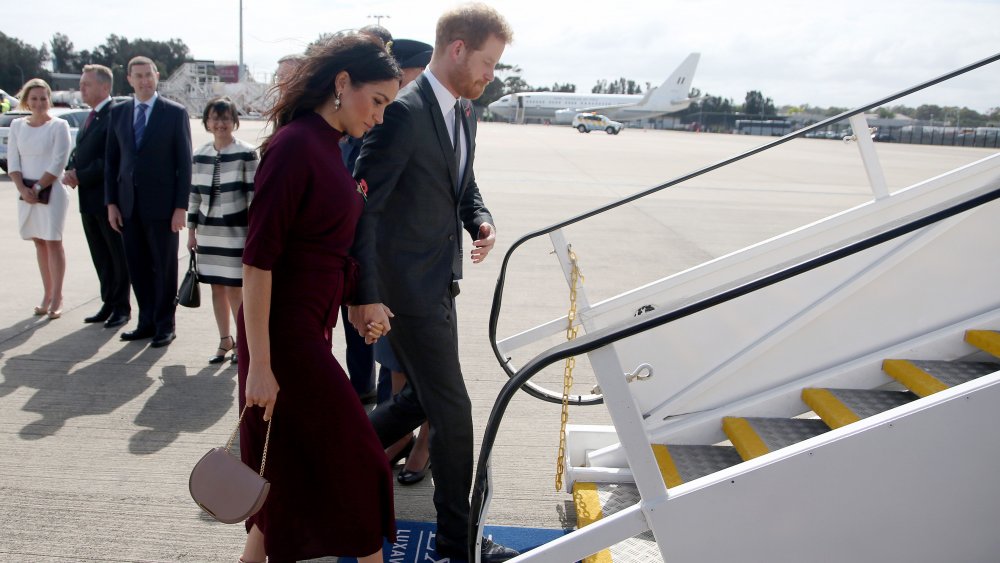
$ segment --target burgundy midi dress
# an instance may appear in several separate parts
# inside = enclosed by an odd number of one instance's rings
[[[262,510],[246,522],[248,532],[255,523],[263,533],[270,563],[330,556],[365,556],[381,548],[384,540],[395,541],[392,474],[379,441],[347,376],[333,355],[326,335],[337,322],[345,278],[345,265],[365,201],[350,173],[342,163],[338,141],[342,135],[317,114],[310,111],[279,130],[271,139],[257,171],[243,263],[272,273],[270,320],[271,366],[280,388],[274,408],[264,476],[272,486]],[[250,408],[240,428],[241,459],[252,468],[260,468],[267,424],[262,420],[263,408]],[[247,347],[242,309],[239,315],[239,404],[244,407],[247,372],[252,358]]]

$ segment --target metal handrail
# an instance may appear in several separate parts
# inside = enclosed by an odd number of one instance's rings
[[[572,356],[587,353],[621,340],[691,315],[802,274],[985,204],[1000,198],[1000,184],[991,191],[947,208],[762,277],[678,308],[643,315],[641,321],[629,321],[597,330],[577,339],[560,344],[533,358],[517,372],[512,371],[500,352],[496,340],[496,331],[507,267],[512,253],[524,242],[549,233],[769,149],[812,131],[955,77],[1000,60],[999,53],[875,102],[847,111],[715,164],[710,165],[665,183],[521,237],[506,252],[498,278],[490,317],[489,334],[495,355],[510,378],[499,393],[487,423],[478,459],[473,486],[469,526],[469,561],[479,561],[478,544],[485,521],[485,501],[489,495],[489,460],[501,421],[514,394],[529,385],[532,377],[549,365]],[[528,393],[544,400],[551,400],[546,392],[529,386]],[[595,404],[600,401],[579,402],[575,404]]]
[[[511,379],[519,372],[512,369],[507,358],[501,353],[497,339],[497,330],[506,276],[510,258],[515,250],[527,241],[542,236],[694,178],[770,149],[813,131],[825,128],[831,124],[886,104],[900,98],[1000,60],[999,53],[871,103],[844,112],[729,158],[701,168],[654,187],[642,191],[576,216],[524,235],[513,243],[504,256],[495,288],[489,322],[489,338],[492,349],[501,366]],[[524,389],[529,395],[548,402],[561,403],[563,398],[528,382]],[[587,399],[577,396],[570,399],[570,405],[595,405],[604,402],[601,398]]]

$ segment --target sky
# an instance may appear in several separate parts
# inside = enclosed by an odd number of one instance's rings
[[[727,0],[629,0],[617,2],[585,0],[495,0],[490,4],[504,14],[515,32],[500,62],[520,66],[523,78],[532,86],[551,86],[554,82],[576,84],[578,92],[588,92],[599,79],[625,78],[658,86],[691,51],[702,55],[692,85],[705,93],[743,102],[747,90],[758,90],[777,104],[852,107],[867,104],[1000,52],[1000,0],[759,0],[755,2]],[[6,4],[0,31],[38,47],[58,32],[68,35],[78,51],[102,45],[108,35],[161,40],[182,39],[196,59],[237,60],[239,56],[239,0],[172,0],[168,2],[33,0]],[[320,34],[380,22],[397,37],[432,42],[437,16],[458,2],[435,0],[243,0],[244,62],[257,80],[268,80],[280,56],[300,51]],[[999,61],[948,83],[898,101],[913,108],[923,103],[965,107],[984,112],[1000,106],[1000,65]]]

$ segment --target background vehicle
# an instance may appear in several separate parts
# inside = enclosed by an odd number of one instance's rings
[[[571,125],[581,133],[588,133],[594,130],[603,130],[610,134],[618,134],[624,126],[622,123],[608,119],[606,116],[592,113],[579,113],[574,118]]]
[[[51,108],[49,111],[50,116],[61,118],[69,122],[71,138],[71,149],[75,147],[76,137],[78,129],[84,124],[90,112],[90,109]],[[7,168],[7,156],[8,140],[11,122],[16,119],[30,115],[30,112],[18,111],[13,111],[0,115],[0,167],[6,174]]]

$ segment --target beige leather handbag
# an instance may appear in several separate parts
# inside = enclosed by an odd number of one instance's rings
[[[226,446],[214,448],[202,457],[194,467],[189,478],[189,490],[192,497],[199,506],[218,521],[229,524],[242,522],[257,512],[265,502],[270,486],[269,482],[263,477],[270,431],[271,421],[268,423],[260,471],[256,472],[230,453],[231,448],[246,410],[245,406],[237,425]]]

